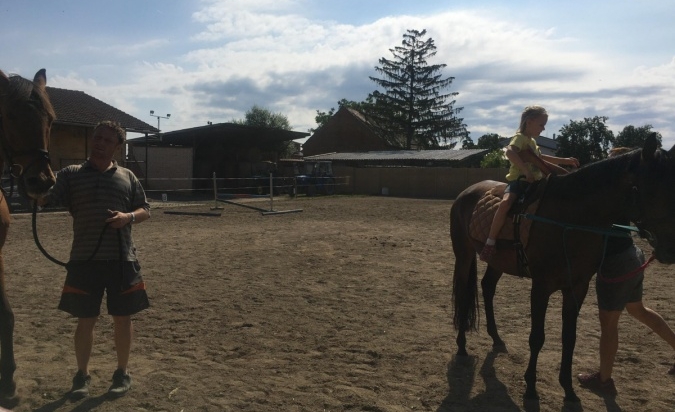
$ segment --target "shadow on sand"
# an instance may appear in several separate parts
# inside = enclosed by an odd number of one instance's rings
[[[447,376],[449,387],[449,393],[438,408],[436,412],[476,411],[517,412],[522,410],[509,394],[506,386],[496,376],[494,363],[499,351],[490,351],[486,357],[478,372],[485,383],[485,391],[471,398],[471,393],[477,370],[478,358],[474,356],[459,356],[455,355],[449,363]],[[528,412],[535,412],[539,410],[538,403],[532,405],[523,405]]]

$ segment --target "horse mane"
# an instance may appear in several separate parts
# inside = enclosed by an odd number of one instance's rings
[[[18,75],[9,75],[9,85],[6,96],[9,102],[24,100],[32,102],[38,110],[43,111],[52,119],[57,118],[45,87],[36,87],[33,82]]]
[[[627,172],[634,169],[639,164],[641,156],[642,149],[638,149],[616,156],[597,161],[586,165],[566,175],[551,176],[549,182],[554,184],[555,190],[547,190],[547,196],[554,198],[565,198],[569,196],[576,196],[596,193],[600,190],[614,184],[622,176]]]

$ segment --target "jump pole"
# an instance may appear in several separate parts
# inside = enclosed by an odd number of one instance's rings
[[[262,215],[267,215],[282,214],[302,212],[304,209],[297,209],[281,211],[275,211],[273,205],[273,175],[274,174],[270,173],[269,182],[269,188],[270,208],[269,210],[228,200],[224,199],[219,199],[217,193],[215,174],[213,174],[214,188],[214,197],[215,207],[210,210],[218,209],[222,209],[222,207],[218,207],[218,202],[230,204],[247,208],[261,212]]]
[[[214,207],[210,209],[213,210],[217,210],[222,209],[224,208],[218,205],[217,193],[217,189],[216,174],[217,173],[213,172],[213,180],[214,200]]]

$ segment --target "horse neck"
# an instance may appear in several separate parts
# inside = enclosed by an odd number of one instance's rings
[[[634,185],[633,178],[627,167],[626,159],[622,162],[618,159],[608,159],[582,168],[570,174],[551,178],[549,182],[545,197],[542,201],[547,207],[547,212],[566,222],[596,226],[606,226],[616,223],[629,221],[630,212],[630,201],[631,189]]]

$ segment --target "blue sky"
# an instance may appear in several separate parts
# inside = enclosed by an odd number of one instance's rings
[[[316,110],[327,111],[343,98],[360,101],[377,87],[370,79],[380,57],[391,58],[389,49],[399,45],[406,29],[426,29],[438,49],[430,64],[447,64],[442,75],[456,78],[448,91],[457,92],[456,106],[464,108],[462,115],[474,141],[486,132],[511,136],[524,106],[537,103],[546,107],[551,115],[544,135],[551,137],[565,124],[595,116],[609,116],[608,125],[615,135],[627,125],[642,126],[649,123],[662,134],[667,147],[675,144],[675,26],[675,3],[671,0],[515,1],[475,0],[437,1],[360,0],[327,1],[311,0],[194,0],[172,1],[146,0],[64,0],[0,1],[0,70],[32,77],[39,68],[46,68],[50,86],[83,91],[153,125],[158,121],[148,113],[171,114],[170,120],[161,119],[161,130],[168,131],[239,119],[255,104],[286,116],[296,132],[315,127]]]

